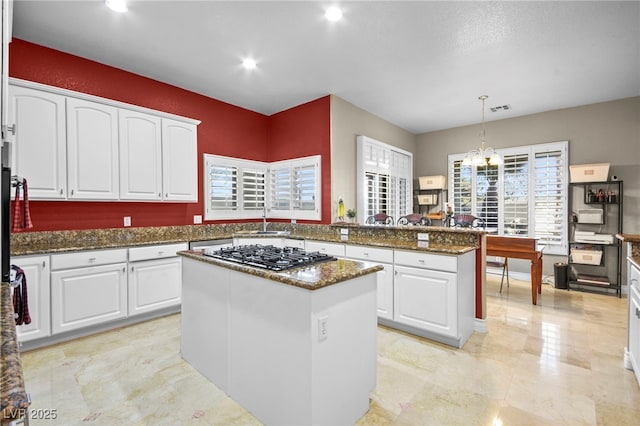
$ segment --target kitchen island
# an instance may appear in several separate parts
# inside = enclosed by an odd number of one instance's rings
[[[181,356],[202,374],[265,424],[353,424],[369,409],[369,393],[376,387],[376,340],[377,326],[375,273],[383,269],[380,265],[339,259],[305,267],[275,272],[215,259],[193,251],[179,252],[183,259],[182,319]]]

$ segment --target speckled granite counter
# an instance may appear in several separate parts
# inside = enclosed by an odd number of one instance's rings
[[[616,237],[621,240],[625,242],[630,243],[631,251],[627,254],[629,259],[634,263],[640,268],[640,234],[617,234]]]
[[[383,270],[383,266],[371,263],[351,261],[341,259],[319,263],[306,268],[299,268],[278,272],[260,269],[253,267],[221,260],[206,256],[199,252],[195,251],[184,251],[177,254],[188,258],[242,272],[286,284],[311,290],[314,290],[345,281],[354,278]]]
[[[119,228],[92,230],[13,233],[11,237],[11,254],[15,256],[74,251],[128,247],[155,244],[223,239],[257,229],[262,224],[256,223],[237,224],[195,225],[135,228]],[[291,233],[287,238],[309,239],[322,241],[416,250],[453,254],[460,254],[479,247],[479,238],[485,232],[469,229],[457,229],[437,227],[392,227],[370,226],[348,226],[349,236],[347,242],[340,239],[340,231],[345,225],[327,225],[272,223],[269,229],[276,230],[286,230]],[[430,235],[430,248],[418,248],[416,235],[419,231]]]
[[[22,417],[29,406],[24,384],[22,366],[17,343],[15,329],[15,322],[13,314],[13,308],[9,285],[1,282],[0,287],[0,379],[0,423],[4,424],[4,422]]]

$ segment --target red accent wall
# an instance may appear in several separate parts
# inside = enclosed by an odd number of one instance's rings
[[[330,95],[325,97],[306,103],[270,116],[268,125],[269,129],[269,149],[267,155],[267,161],[275,161],[314,155],[322,155],[321,161],[322,177],[321,188],[323,196],[321,204],[323,223],[329,223],[331,218],[331,175],[330,128]]]
[[[14,38],[10,45],[9,76],[85,93],[201,120],[198,130],[198,176],[202,176],[202,154],[207,153],[261,161],[289,158],[301,155],[323,154],[323,186],[326,179],[330,182],[330,168],[324,162],[329,160],[329,97],[285,111],[270,117],[158,81],[79,57]],[[193,224],[193,215],[203,214],[203,203],[201,198],[198,203],[83,202],[70,202],[30,201],[31,215],[34,225],[31,231],[69,230],[123,227],[123,216],[131,216],[133,227],[181,225]],[[303,149],[296,148],[290,135],[301,133],[305,125],[313,129],[313,143]],[[326,204],[330,202],[330,187],[324,194]],[[202,194],[202,182],[199,178],[199,194]],[[295,149],[294,153],[286,153],[287,148]],[[281,147],[280,138],[287,138]],[[322,217],[330,218],[330,213]]]

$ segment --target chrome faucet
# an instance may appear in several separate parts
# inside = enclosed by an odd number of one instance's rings
[[[263,227],[262,231],[265,232],[267,231],[267,227],[269,223],[267,222],[266,217],[267,211],[266,204],[263,204]]]

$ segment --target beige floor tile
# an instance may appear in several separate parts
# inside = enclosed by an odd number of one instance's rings
[[[377,386],[371,394],[370,409],[357,425],[551,425],[568,424],[633,425],[640,417],[640,388],[632,372],[623,368],[623,355],[626,344],[627,299],[562,290],[545,285],[537,307],[531,304],[530,283],[514,280],[499,293],[499,277],[488,276],[487,333],[474,333],[462,350],[383,327],[378,327],[378,353]],[[180,315],[170,316],[29,352],[23,354],[25,381],[33,400],[32,409],[57,409],[57,423],[32,418],[32,425],[259,425],[259,421],[180,358]]]

